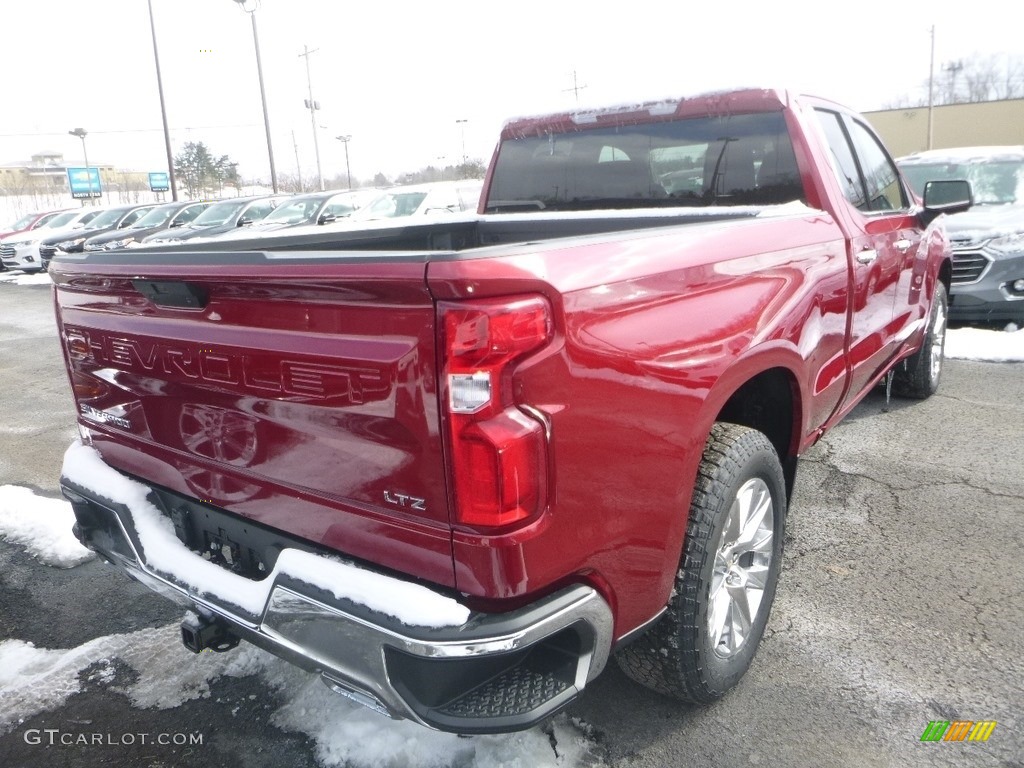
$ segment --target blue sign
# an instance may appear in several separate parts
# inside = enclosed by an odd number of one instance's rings
[[[169,174],[165,172],[149,172],[149,184],[152,192],[164,192],[169,191],[170,187],[169,180]]]
[[[102,192],[99,169],[94,167],[82,168],[69,168],[67,170],[69,185],[72,197],[76,199],[85,198],[97,198],[102,196]]]

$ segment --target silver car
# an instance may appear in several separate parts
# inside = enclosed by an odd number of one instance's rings
[[[970,147],[919,152],[896,161],[919,197],[928,181],[946,179],[966,179],[971,182],[974,204],[969,211],[948,216],[945,225],[953,250],[953,268],[949,314],[950,319],[965,322],[1024,322],[1024,146]]]

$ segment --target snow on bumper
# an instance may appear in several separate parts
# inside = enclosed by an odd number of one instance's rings
[[[61,487],[76,512],[78,538],[138,581],[225,627],[228,631],[309,670],[319,672],[331,689],[392,717],[413,719],[432,728],[465,733],[521,730],[543,720],[572,700],[605,667],[612,642],[612,614],[606,602],[593,588],[578,583],[514,611],[498,614],[474,613],[453,598],[433,589],[353,565],[336,557],[285,547],[270,573],[256,582],[203,559],[177,538],[170,520],[150,502],[150,488],[108,467],[95,450],[76,442],[66,452]]]

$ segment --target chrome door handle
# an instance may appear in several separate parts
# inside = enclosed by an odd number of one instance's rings
[[[878,255],[877,251],[873,248],[865,247],[856,257],[857,261],[862,264],[869,264],[876,260]]]
[[[903,253],[904,253],[909,249],[912,244],[911,241],[905,238],[895,241],[894,246]]]

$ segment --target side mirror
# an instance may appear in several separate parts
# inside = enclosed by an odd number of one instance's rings
[[[317,223],[321,225],[333,222],[337,219],[336,215],[332,213],[323,213],[319,218]]]
[[[169,228],[173,229],[174,228],[178,228],[184,226],[186,222],[183,220],[175,220],[170,223]]]
[[[963,180],[943,180],[939,181],[930,181],[925,184],[923,197],[925,222],[929,223],[940,214],[951,214],[958,213],[968,210],[973,203],[973,196],[970,182]]]
[[[243,227],[251,225],[253,222],[253,220],[249,218],[243,217],[238,220],[236,227]]]

